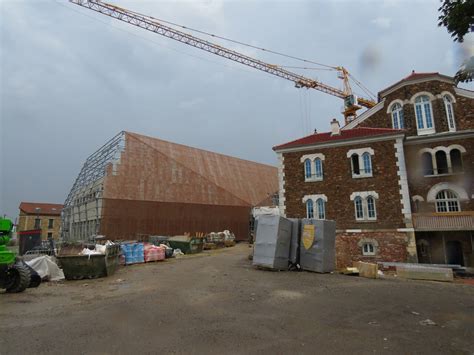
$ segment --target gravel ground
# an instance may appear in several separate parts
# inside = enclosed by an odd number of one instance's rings
[[[361,354],[374,353],[435,354],[474,354],[474,286],[462,284],[396,280],[398,279],[375,280],[332,274],[319,274],[304,272],[273,272],[254,269],[247,257],[250,250],[244,243],[234,247],[169,261],[124,267],[109,278],[58,283],[47,283],[20,294],[0,294],[0,354],[48,353],[67,354],[208,353],[269,353],[273,354],[296,353],[344,353]],[[427,318],[435,324],[422,325]]]

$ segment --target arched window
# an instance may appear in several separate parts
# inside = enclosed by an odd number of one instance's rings
[[[321,159],[317,158],[316,158],[314,162],[315,166],[315,174],[316,178],[322,178],[323,176],[322,163]]]
[[[324,218],[325,220],[325,201],[321,198],[320,198],[316,201],[317,209],[317,219],[323,220]]]
[[[404,123],[403,108],[400,103],[395,103],[392,107],[391,111],[393,128],[396,129],[400,129],[404,128]]]
[[[354,202],[355,210],[356,220],[359,220],[364,218],[363,208],[362,199],[360,196],[356,196],[358,197],[355,197]]]
[[[431,105],[430,98],[426,95],[420,95],[415,100],[415,111],[416,115],[417,127],[419,131],[428,130],[433,130],[433,123]]]
[[[311,178],[312,174],[311,169],[311,161],[310,159],[306,159],[304,163],[305,169],[305,178]]]
[[[451,190],[442,190],[436,194],[436,212],[455,212],[460,211],[459,199],[456,193]]]
[[[437,151],[435,155],[437,171],[437,174],[446,174],[449,172],[448,168],[447,157],[445,152],[440,150],[441,151]]]
[[[456,129],[454,115],[453,102],[452,98],[448,95],[444,95],[443,98],[447,119],[449,131],[455,131]]]
[[[314,216],[313,201],[310,199],[308,199],[306,203],[307,214],[307,218],[314,218]]]
[[[426,152],[422,154],[422,163],[423,175],[433,175],[434,173],[432,157],[431,153],[427,152]]]
[[[369,153],[367,152],[362,155],[364,167],[364,173],[367,174],[371,174],[372,172],[371,161],[371,157]]]
[[[360,173],[359,161],[359,157],[358,154],[354,154],[351,156],[352,170],[352,174],[355,175],[359,175]]]
[[[376,215],[375,202],[374,198],[372,196],[368,196],[367,199],[367,205],[368,219],[376,219]]]
[[[462,172],[463,171],[462,158],[461,153],[459,149],[453,149],[450,151],[450,155],[452,171],[454,173]]]

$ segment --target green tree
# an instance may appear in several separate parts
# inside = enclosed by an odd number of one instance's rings
[[[448,32],[453,37],[455,42],[463,42],[465,34],[474,30],[474,0],[441,0],[442,4],[440,8],[438,9],[440,13],[438,25],[441,26],[445,26]],[[456,74],[455,77],[456,82],[469,82],[474,80],[474,56],[466,60]]]

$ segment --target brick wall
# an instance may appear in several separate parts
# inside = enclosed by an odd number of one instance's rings
[[[385,101],[384,107],[360,124],[361,127],[370,127],[393,128],[391,116],[386,110],[392,102],[397,99],[404,100],[410,100],[413,95],[422,91],[428,92],[436,96],[445,91],[450,92],[455,97],[454,110],[457,131],[469,129],[474,129],[474,99],[467,98],[456,94],[452,85],[448,83],[435,80],[426,82],[408,85],[400,88],[384,97]],[[433,116],[436,132],[445,132],[449,131],[446,116],[445,106],[442,98],[437,97],[432,103]],[[414,106],[410,103],[405,103],[403,108],[405,127],[408,136],[418,135],[417,134]]]
[[[338,269],[353,265],[353,262],[358,261],[375,262],[379,261],[394,262],[406,262],[408,257],[407,250],[407,237],[405,233],[401,232],[388,232],[379,231],[375,232],[352,233],[342,232],[338,232],[336,236],[336,265]],[[376,255],[372,256],[364,256],[362,253],[362,244],[363,240],[372,241],[376,244]]]
[[[326,206],[326,219],[335,220],[337,229],[360,229],[401,228],[405,227],[401,212],[400,189],[398,181],[394,143],[396,139],[391,139],[384,141],[362,143],[330,148],[325,148],[296,152],[284,153],[284,166],[285,182],[284,180],[286,216],[290,218],[299,218],[306,217],[306,207],[302,200],[305,195],[325,194],[328,199]],[[374,191],[379,194],[379,198],[376,202],[377,220],[361,222],[355,220],[354,205],[349,196],[355,191]],[[371,147],[375,152],[372,157],[373,177],[361,178],[352,178],[350,159],[346,157],[349,149]],[[303,163],[299,160],[303,154],[321,153],[325,155],[325,159],[323,163],[323,181],[305,182]]]

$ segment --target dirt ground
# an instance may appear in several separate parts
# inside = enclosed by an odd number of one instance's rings
[[[338,353],[366,354],[370,353],[451,354],[474,353],[474,285],[396,280],[373,280],[334,274],[318,274],[306,272],[273,272],[254,269],[248,259],[249,247],[244,243],[235,247],[162,262],[123,267],[114,275],[104,279],[48,283],[20,294],[0,294],[0,354],[50,353],[65,354],[234,353]],[[423,325],[419,322],[431,319],[436,325]]]

